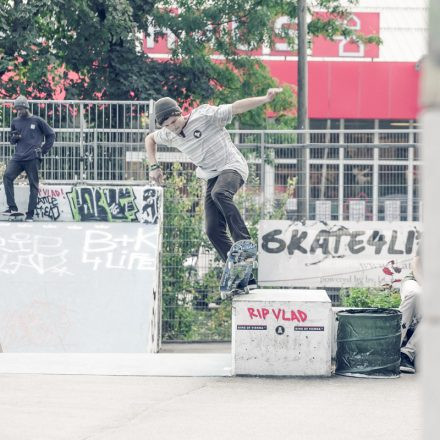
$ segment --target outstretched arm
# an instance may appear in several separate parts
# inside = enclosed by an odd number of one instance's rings
[[[282,92],[282,88],[270,88],[265,96],[257,97],[246,98],[241,100],[235,101],[232,105],[232,115],[240,114],[258,107],[272,101],[278,93]]]

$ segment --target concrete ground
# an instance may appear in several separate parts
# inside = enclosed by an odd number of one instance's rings
[[[92,376],[0,375],[0,435],[2,440],[133,440],[144,439],[153,440],[176,439],[185,440],[238,439],[242,440],[277,439],[319,440],[368,439],[390,440],[407,438],[413,440],[421,438],[421,421],[418,377],[408,376],[392,380],[373,380],[338,377],[323,379],[213,378],[172,378]]]
[[[398,379],[363,379],[335,376],[328,378],[165,377],[15,374],[0,374],[0,440],[167,440],[264,439],[327,440],[420,439],[422,429],[420,379],[417,375],[405,375]],[[162,351],[166,353],[229,352],[229,344],[164,344]]]

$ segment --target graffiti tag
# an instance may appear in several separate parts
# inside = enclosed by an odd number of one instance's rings
[[[135,196],[132,187],[104,188],[81,187],[77,188],[73,188],[71,192],[67,194],[74,221],[120,221],[133,222],[137,221],[136,215],[139,210],[135,202]]]
[[[134,270],[154,270],[156,263],[155,255],[157,246],[152,237],[155,237],[155,232],[147,232],[142,228],[137,228],[137,235],[129,236],[125,234],[116,236],[106,231],[96,230],[87,230],[82,255],[82,263],[91,264],[94,271],[104,268],[111,269]],[[150,248],[150,252],[145,252]]]
[[[140,216],[140,220],[142,223],[153,224],[157,224],[159,217],[158,209],[159,199],[159,195],[156,189],[152,188],[146,188],[143,193],[143,202],[142,211]]]
[[[265,320],[269,317],[270,318],[275,318],[276,321],[282,320],[283,321],[294,321],[303,322],[307,320],[307,315],[305,311],[299,310],[290,310],[280,309],[254,308],[248,307],[247,310],[250,318],[252,319],[257,318]]]
[[[15,274],[21,270],[29,268],[41,275],[49,273],[54,273],[60,275],[70,274],[67,270],[67,261],[66,257],[68,250],[63,248],[63,240],[59,237],[37,235],[26,233],[16,233],[7,238],[0,236],[0,272],[8,274]]]
[[[35,214],[38,218],[42,218],[49,219],[55,221],[60,217],[60,211],[58,202],[58,198],[51,196],[45,196],[41,197],[38,197],[37,204],[35,210]]]

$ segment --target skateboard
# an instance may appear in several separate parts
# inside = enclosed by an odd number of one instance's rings
[[[224,299],[237,295],[250,293],[246,286],[252,274],[252,269],[256,267],[257,247],[251,240],[240,240],[233,244],[229,252],[222,275],[220,285],[220,290],[221,298]]]
[[[3,214],[3,218],[6,220],[11,221],[24,221],[25,215],[24,213],[18,212],[14,212],[10,214]]]

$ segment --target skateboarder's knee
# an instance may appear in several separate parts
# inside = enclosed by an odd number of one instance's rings
[[[230,191],[226,189],[222,188],[218,188],[220,189],[215,189],[211,192],[211,196],[215,203],[217,204],[221,204],[226,201],[231,201],[233,197],[234,194]]]

